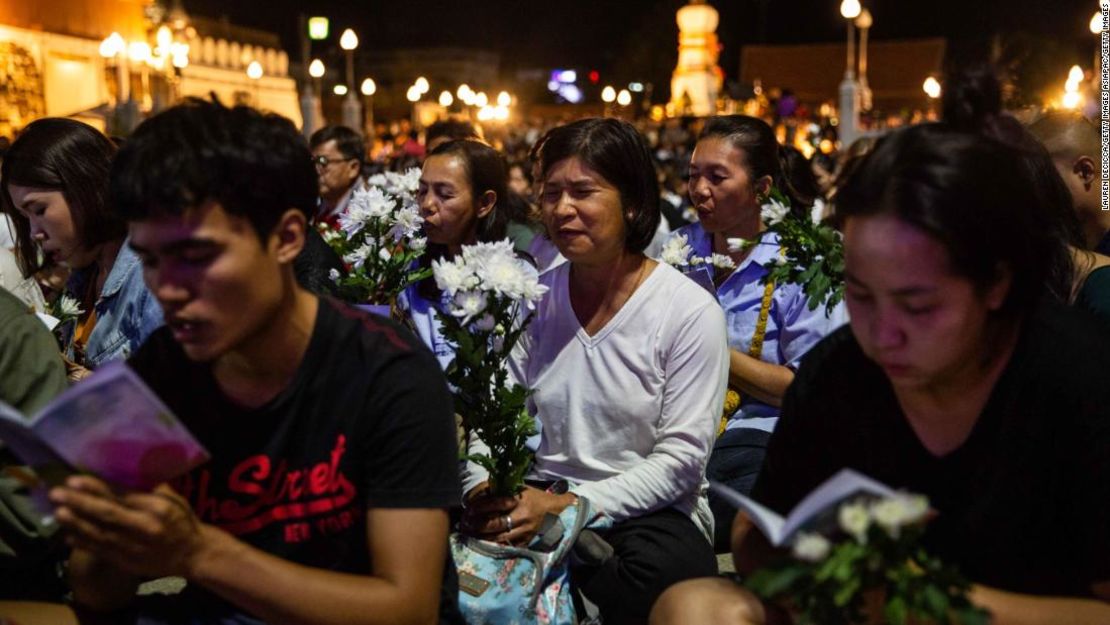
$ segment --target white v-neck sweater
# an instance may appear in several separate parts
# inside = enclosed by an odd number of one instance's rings
[[[568,262],[540,276],[549,289],[509,362],[513,377],[534,390],[530,405],[543,427],[532,476],[538,479],[565,479],[578,485],[572,490],[589,500],[618,522],[672,506],[687,514],[710,536],[713,520],[707,505],[705,467],[714,441],[726,387],[729,361],[724,311],[706,291],[671,267],[660,263],[605,326],[592,337],[580,326],[569,300],[568,279],[571,266]]]

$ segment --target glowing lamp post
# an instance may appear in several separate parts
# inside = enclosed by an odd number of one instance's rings
[[[259,82],[263,75],[263,69],[261,64],[257,61],[252,61],[248,66],[246,70],[246,74],[252,81],[254,89],[254,104],[256,108],[260,107],[260,95]]]
[[[855,140],[858,134],[860,101],[860,95],[859,86],[856,81],[855,66],[855,37],[854,28],[856,18],[860,17],[862,10],[859,0],[843,0],[840,6],[840,12],[847,22],[847,45],[846,68],[844,77],[839,87],[840,117],[839,132],[842,145],[845,149]]]
[[[340,37],[340,47],[346,52],[346,94],[342,107],[342,123],[349,128],[358,130],[362,117],[361,105],[355,92],[354,69],[353,54],[359,43],[358,38],[352,29],[347,28]]]
[[[605,86],[601,93],[601,99],[604,104],[604,116],[608,117],[610,114],[610,110],[611,104],[617,99],[617,91],[611,86]]]
[[[361,82],[360,90],[366,100],[365,108],[366,112],[366,128],[365,137],[372,139],[374,135],[373,95],[376,93],[377,87],[373,79],[368,77]]]
[[[869,11],[865,7],[855,19],[855,26],[860,30],[860,37],[858,79],[861,111],[869,111],[872,107],[872,93],[867,81],[867,54],[868,32],[873,23],[873,19]]]

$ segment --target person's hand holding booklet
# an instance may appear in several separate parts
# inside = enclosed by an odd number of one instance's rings
[[[56,486],[72,473],[93,474],[116,488],[147,491],[196,467],[208,459],[208,453],[160,400],[124,362],[113,362],[98,369],[92,376],[61,394],[30,419],[0,401],[0,441],[35,472],[39,481],[31,486]],[[26,477],[28,472],[13,472],[18,477]]]

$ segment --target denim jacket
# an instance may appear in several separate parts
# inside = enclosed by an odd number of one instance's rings
[[[155,329],[164,324],[161,307],[143,283],[141,260],[124,241],[94,307],[97,315],[96,323],[85,346],[85,366],[93,370],[106,362],[120,358],[129,358]],[[67,286],[69,293],[77,295],[83,293],[85,282],[93,277],[93,271],[88,270],[75,273]]]

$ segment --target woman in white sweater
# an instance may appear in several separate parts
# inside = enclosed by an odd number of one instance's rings
[[[527,544],[548,512],[557,514],[581,495],[611,518],[615,525],[603,534],[616,553],[603,561],[577,567],[572,573],[578,586],[601,610],[605,623],[645,623],[653,601],[668,586],[683,579],[717,572],[711,545],[712,519],[707,506],[704,473],[723,399],[728,368],[727,339],[722,309],[707,292],[669,266],[659,264],[642,254],[659,224],[659,192],[650,156],[642,138],[630,124],[612,119],[586,119],[551,131],[541,151],[543,187],[541,203],[547,233],[569,262],[540,276],[549,289],[509,365],[516,379],[534,389],[533,410],[544,426],[532,473],[533,484],[515,498],[484,498],[480,474],[468,476],[469,504],[464,526],[488,539]],[[570,490],[560,495],[542,487],[565,480]]]

